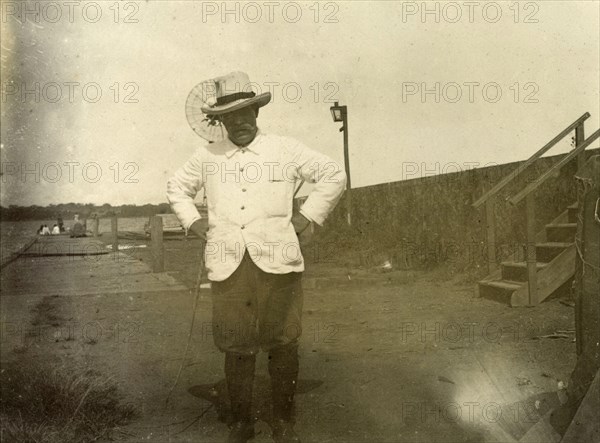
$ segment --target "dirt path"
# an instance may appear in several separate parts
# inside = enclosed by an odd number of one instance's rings
[[[518,440],[556,401],[557,381],[566,381],[575,362],[575,344],[569,339],[534,339],[557,331],[573,329],[573,310],[553,299],[533,309],[514,309],[473,297],[473,288],[424,273],[395,273],[370,279],[352,278],[343,282],[344,270],[314,265],[307,272],[297,416],[297,429],[304,441],[501,442]],[[194,329],[192,349],[168,408],[164,402],[179,368],[189,328],[193,298],[188,286],[195,273],[193,244],[167,243],[167,273],[150,275],[146,255],[119,255],[121,262],[104,255],[92,264],[81,257],[66,263],[57,260],[40,265],[21,258],[9,265],[3,275],[1,304],[3,328],[2,359],[26,352],[37,358],[58,358],[66,364],[83,364],[110,375],[139,411],[139,418],[114,436],[123,441],[189,442],[196,441],[224,441],[228,427],[218,419],[223,412],[223,356],[212,346],[210,290],[202,291]],[[258,360],[255,405],[259,418],[257,442],[270,441],[266,363],[264,355]],[[100,271],[115,276],[104,288],[97,279]]]

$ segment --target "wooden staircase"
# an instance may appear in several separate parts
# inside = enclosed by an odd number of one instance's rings
[[[477,284],[480,296],[516,306],[532,306],[540,303],[573,278],[575,270],[576,254],[575,238],[577,227],[577,218],[578,209],[576,204],[570,206],[540,232],[536,232],[535,224],[535,190],[573,159],[577,159],[578,167],[582,167],[585,161],[585,151],[600,135],[599,129],[586,139],[584,135],[584,121],[591,116],[586,112],[566,128],[514,171],[495,185],[474,203],[473,207],[478,208],[485,203],[486,236],[488,267],[489,275]],[[575,131],[575,148],[534,181],[530,183],[506,201],[515,206],[525,199],[525,214],[527,226],[527,242],[524,246],[524,253],[516,252],[502,260],[499,264],[496,256],[495,219],[493,197],[544,154],[572,131]]]
[[[537,233],[535,246],[536,262],[537,302],[541,302],[566,283],[573,279],[575,268],[576,252],[574,243],[577,226],[577,204],[570,206],[558,217],[546,226],[541,232]],[[478,283],[480,296],[514,306],[527,306],[529,302],[528,273],[528,264],[525,258],[525,254],[514,254],[505,261],[501,262],[499,271],[493,273]]]

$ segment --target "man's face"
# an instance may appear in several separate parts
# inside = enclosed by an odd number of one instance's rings
[[[235,144],[239,146],[244,146],[249,144],[255,137],[257,132],[256,117],[256,112],[254,108],[250,107],[246,107],[241,109],[222,115],[221,120],[228,132],[230,140]]]

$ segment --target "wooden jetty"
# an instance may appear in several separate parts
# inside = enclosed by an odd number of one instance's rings
[[[154,253],[163,249],[161,236],[156,234],[153,241],[153,253],[154,262],[152,267],[139,260],[132,249],[123,249],[124,245],[119,246],[116,241],[110,246],[93,237],[73,238],[66,236],[50,236],[40,237],[17,257],[11,257],[11,264],[3,268],[0,285],[3,296],[18,295],[84,295],[104,293],[148,292],[187,289],[163,271],[164,259],[161,253]]]

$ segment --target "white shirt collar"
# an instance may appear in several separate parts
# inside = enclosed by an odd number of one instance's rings
[[[254,153],[254,154],[258,154],[257,149],[256,150],[259,140],[262,136],[262,132],[258,129],[255,137],[249,145],[241,147],[232,142],[228,137],[225,141],[226,145],[225,146],[225,154],[228,159],[232,157],[235,153],[242,150]]]

